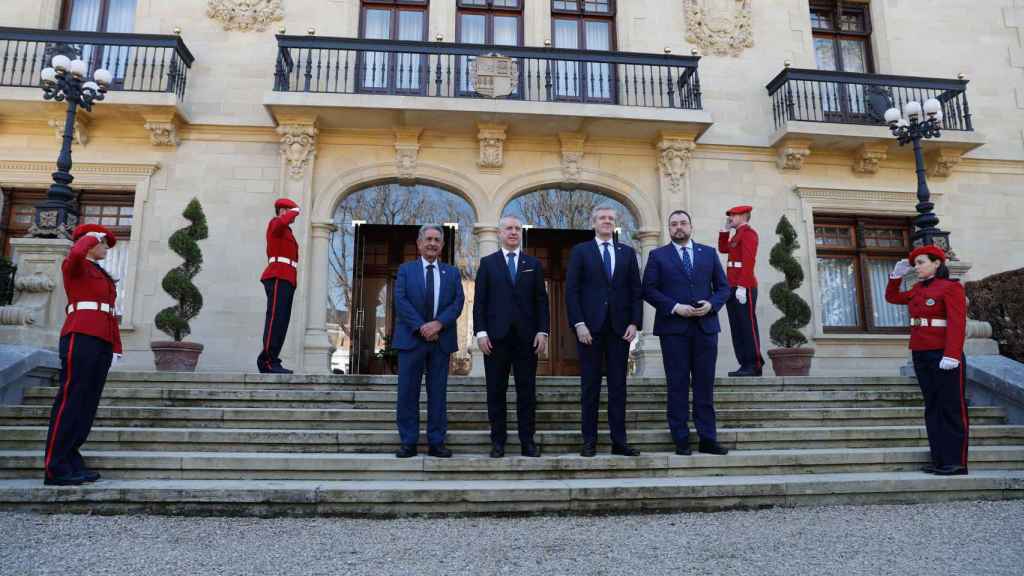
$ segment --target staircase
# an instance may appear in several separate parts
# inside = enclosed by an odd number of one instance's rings
[[[508,457],[490,460],[485,391],[481,378],[452,378],[449,384],[449,444],[457,457],[396,459],[391,453],[399,446],[394,423],[395,377],[228,374],[173,374],[114,372],[108,380],[85,457],[105,478],[92,486],[54,488],[41,485],[42,452],[55,385],[28,389],[20,406],[0,406],[0,508],[68,512],[201,514],[274,516],[606,512],[719,509],[820,504],[1024,498],[1024,426],[1007,426],[1003,407],[971,406],[970,476],[939,478],[917,471],[928,459],[920,393],[913,378],[835,377],[720,379],[715,386],[720,442],[732,451],[728,456],[675,456],[666,423],[664,381],[637,379],[630,382],[627,421],[630,442],[644,453],[636,459],[609,455],[606,432],[596,458],[579,457],[579,386],[577,378],[542,378],[538,383],[537,440],[545,453],[542,459],[519,458],[512,402]]]

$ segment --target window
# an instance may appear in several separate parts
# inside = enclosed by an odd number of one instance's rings
[[[362,38],[385,40],[425,41],[427,33],[427,0],[363,0],[360,28]],[[391,93],[421,93],[425,87],[426,62],[425,55],[410,53],[374,52],[364,52],[359,54],[360,86],[361,91]]]
[[[810,10],[816,67],[820,70],[866,73],[873,72],[870,50],[870,19],[867,5],[845,3],[841,0],[830,0],[826,2],[812,2]],[[865,114],[865,96],[861,85],[849,85],[844,88],[833,84],[825,84],[821,95],[824,111],[828,113]]]
[[[554,48],[609,51],[614,49],[614,0],[552,0],[552,35]],[[616,81],[614,75],[614,68],[607,64],[556,61],[553,81],[556,97],[563,100],[609,102],[614,102]]]
[[[65,0],[61,20],[61,30],[121,33],[129,33],[133,31],[136,11],[136,0]],[[81,46],[80,57],[90,64],[90,70],[105,68],[111,71],[116,83],[125,76],[125,70],[133,58],[133,49],[126,46],[109,46],[101,48],[89,45]]]
[[[868,217],[842,217],[816,214],[814,231],[817,260],[822,325],[826,332],[878,332],[903,333],[908,331],[909,321],[906,307],[885,303],[885,293],[889,272],[898,260],[905,258],[910,248],[910,222],[906,219],[891,219]]]
[[[458,0],[458,10],[456,31],[457,42],[467,44],[482,44],[500,46],[521,46],[523,42],[522,17],[523,0]],[[465,93],[474,92],[469,67],[474,57],[461,57],[459,65],[459,91]],[[518,97],[518,89],[510,97]]]

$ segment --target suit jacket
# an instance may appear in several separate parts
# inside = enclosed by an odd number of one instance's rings
[[[290,226],[300,213],[289,210],[269,221],[266,233],[266,252],[268,259],[268,264],[261,276],[261,280],[276,278],[284,280],[295,286],[297,285],[297,268],[288,263],[280,262],[269,263],[270,259],[276,257],[286,258],[294,262],[298,262],[299,254],[299,248]]]
[[[62,264],[64,287],[69,305],[81,302],[93,302],[108,305],[113,312],[116,299],[116,288],[115,283],[108,273],[98,264],[87,259],[88,252],[100,242],[97,238],[90,236],[83,236],[73,246]],[[122,353],[122,346],[117,318],[114,314],[97,310],[75,310],[66,318],[61,331],[61,337],[74,332],[96,337],[112,344],[113,353]]]
[[[516,325],[519,337],[532,341],[538,332],[549,333],[549,304],[543,267],[539,260],[520,251],[516,280],[514,285],[503,250],[499,250],[481,259],[475,282],[473,312],[473,333],[487,332],[492,341],[502,339],[508,334],[510,326]]]
[[[643,283],[644,299],[656,309],[656,315],[653,330],[655,335],[672,334],[686,334],[694,325],[708,335],[721,332],[717,313],[730,296],[730,286],[715,250],[712,247],[692,242],[693,276],[687,276],[678,248],[673,243],[657,248],[650,253],[644,274]],[[711,303],[712,311],[700,318],[684,318],[671,313],[676,304],[688,305],[698,300],[705,300]]]
[[[642,300],[641,281],[636,252],[629,246],[615,242],[615,267],[610,281],[605,274],[601,252],[594,239],[575,245],[571,252],[566,281],[566,301],[568,321],[571,328],[583,321],[592,333],[601,329],[606,319],[609,318],[611,327],[616,333],[624,334],[628,325],[634,324],[639,330],[642,326]]]
[[[399,350],[411,350],[427,343],[417,331],[425,322],[425,274],[421,258],[400,265],[395,286],[395,306],[396,320],[392,346]],[[464,303],[464,295],[459,271],[453,266],[438,261],[439,267],[440,284],[436,318],[444,326],[439,336],[439,344],[442,350],[450,354],[458,349],[456,321],[461,314]]]

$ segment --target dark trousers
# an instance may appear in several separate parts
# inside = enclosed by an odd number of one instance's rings
[[[716,417],[713,399],[713,390],[717,357],[718,334],[706,334],[694,325],[685,335],[661,335],[660,340],[667,385],[667,416],[672,438],[677,445],[686,445],[689,441],[688,419],[689,413],[689,393],[692,385],[693,403],[693,417],[698,436],[704,440],[716,440]]]
[[[275,278],[271,278],[262,281],[267,297],[267,304],[264,328],[262,349],[257,360],[258,367],[261,372],[281,366],[280,353],[284,343],[289,325],[295,286],[288,281]]]
[[[937,466],[967,466],[968,453],[969,419],[965,396],[965,383],[966,357],[958,368],[950,370],[943,370],[938,367],[943,355],[943,350],[929,350],[927,351],[913,351],[912,356],[914,368],[924,399],[925,409],[925,421],[932,461]]]
[[[760,369],[764,363],[760,347],[759,334],[756,311],[758,289],[754,288],[747,288],[747,304],[742,304],[735,298],[736,288],[732,288],[730,297],[726,304],[731,331],[731,336],[734,350],[740,369]]]
[[[44,466],[47,478],[63,478],[80,474],[85,470],[85,464],[79,450],[86,441],[92,427],[101,395],[113,356],[111,343],[89,335],[74,333],[61,337],[59,347],[59,355],[61,363],[60,383],[51,412],[46,443]]]
[[[514,373],[515,382],[518,435],[521,444],[528,444],[534,442],[536,399],[536,373],[538,360],[533,348],[534,335],[519,335],[516,328],[512,327],[507,335],[499,340],[491,340],[492,352],[484,357],[487,391],[488,418],[490,422],[492,443],[504,446],[507,439],[507,414],[506,401],[510,369]]]
[[[603,374],[607,380],[607,409],[610,434],[613,445],[625,445],[627,441],[625,425],[626,399],[626,378],[629,343],[623,340],[623,334],[615,333],[607,321],[602,328],[592,333],[592,344],[587,345],[577,342],[581,369],[581,427],[583,442],[587,444],[596,443],[601,384]]]
[[[396,421],[402,445],[414,445],[418,444],[420,418],[419,409],[420,389],[424,374],[426,374],[427,406],[427,440],[432,447],[444,444],[448,426],[447,413],[447,380],[450,355],[442,350],[437,342],[421,342],[415,349],[399,351],[399,370]]]

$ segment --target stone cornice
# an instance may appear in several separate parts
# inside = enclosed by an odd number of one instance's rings
[[[105,163],[75,162],[72,169],[73,175],[77,177],[87,175],[124,176],[150,177],[160,168],[160,163]],[[49,178],[55,168],[54,161],[12,160],[0,160],[0,174],[12,172],[29,173],[37,173]]]

